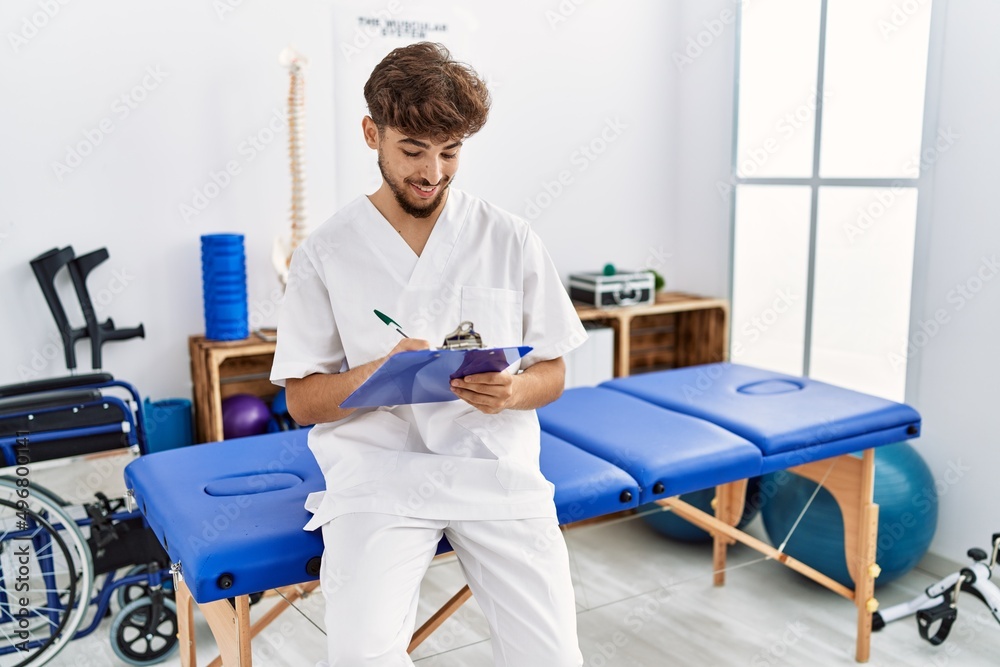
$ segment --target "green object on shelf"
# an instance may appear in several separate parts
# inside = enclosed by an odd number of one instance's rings
[[[654,276],[654,291],[657,292],[661,291],[666,285],[665,280],[657,271],[650,269],[646,271]]]
[[[612,276],[616,274],[616,268],[612,263],[607,263],[603,268],[603,275],[608,276]]]

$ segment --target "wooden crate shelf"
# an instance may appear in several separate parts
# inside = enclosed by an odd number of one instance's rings
[[[252,394],[269,401],[280,389],[269,381],[275,346],[275,342],[263,340],[254,334],[249,338],[236,341],[211,341],[202,336],[189,337],[189,348],[194,398],[197,443],[223,440],[221,401],[226,397],[240,393]]]
[[[724,300],[676,292],[658,294],[655,302],[651,304],[604,309],[577,304],[577,312],[582,321],[591,321],[611,326],[615,332],[615,376],[621,377],[639,373],[722,361],[728,359],[728,303]]]

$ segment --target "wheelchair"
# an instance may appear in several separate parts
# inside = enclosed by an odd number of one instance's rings
[[[169,559],[139,512],[126,508],[124,499],[110,499],[98,492],[93,502],[74,506],[32,480],[32,474],[42,469],[70,464],[84,457],[127,448],[134,456],[147,453],[142,404],[134,387],[103,372],[0,387],[0,667],[37,667],[51,661],[70,641],[93,633],[110,613],[113,598],[119,610],[113,614],[110,635],[112,650],[127,664],[148,665],[160,662],[177,651],[177,615],[169,570]]]

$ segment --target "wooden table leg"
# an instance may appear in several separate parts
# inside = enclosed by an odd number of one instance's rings
[[[178,618],[178,636],[181,667],[196,667],[196,656],[195,637],[193,625],[193,600],[190,592],[180,575],[175,572],[174,577],[175,602]]]
[[[855,600],[858,616],[856,658],[857,662],[868,662],[870,655],[872,624],[872,616],[879,606],[874,596],[874,582],[880,571],[876,562],[878,531],[878,506],[874,502],[874,449],[864,451],[862,462],[862,476],[860,481],[859,498],[862,508],[862,518],[858,527],[857,554],[847,554],[848,558],[855,557],[858,563],[855,584]]]
[[[227,599],[198,605],[199,606],[215,638],[221,655],[210,663],[209,667],[252,667],[249,598],[246,594],[235,598],[235,608]]]
[[[466,585],[447,602],[420,627],[414,634],[406,652],[411,653],[437,629],[442,624],[462,606],[466,601],[472,597],[471,589]]]
[[[717,519],[731,526],[738,525],[743,512],[748,481],[744,479],[716,487],[716,496],[712,503]],[[727,550],[730,545],[735,544],[734,540],[718,532],[712,532],[713,544],[713,582],[715,586],[723,586],[725,582],[725,571],[727,559]]]
[[[878,507],[874,502],[874,449],[868,449],[863,452],[862,458],[846,455],[837,457],[835,465],[831,469],[831,460],[819,461],[794,467],[789,470],[823,485],[833,496],[840,508],[844,523],[845,556],[849,574],[855,585],[851,598],[855,603],[858,617],[856,645],[856,661],[867,662],[870,656],[872,614],[878,609],[878,603],[874,596],[874,582],[880,571],[876,561],[878,522]]]

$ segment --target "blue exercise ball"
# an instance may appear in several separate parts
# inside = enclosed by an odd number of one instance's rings
[[[658,533],[675,540],[688,543],[699,543],[711,541],[712,537],[709,533],[669,511],[655,511],[662,508],[655,504],[649,504],[639,508],[644,522]],[[760,477],[748,479],[744,512],[737,527],[743,528],[755,518],[760,508]],[[716,494],[715,487],[681,495],[680,499],[701,510],[714,515],[714,509],[710,506]]]
[[[268,404],[259,397],[249,394],[236,394],[223,399],[222,406],[223,435],[227,439],[244,437],[266,433],[271,417],[271,412]]]
[[[282,387],[272,399],[271,406],[271,411],[276,415],[287,415],[288,413],[286,394],[286,390]]]
[[[926,463],[913,446],[903,442],[876,448],[874,498],[879,507],[878,535],[876,561],[882,570],[875,585],[886,584],[909,572],[927,552],[936,529],[938,513],[938,500],[934,477]],[[839,506],[827,490],[822,487],[786,545],[785,552],[846,586],[852,587],[844,552],[844,524]],[[815,489],[815,483],[797,475],[781,471],[764,476],[761,486],[764,498],[761,514],[766,531],[772,544],[778,545],[783,542]]]

